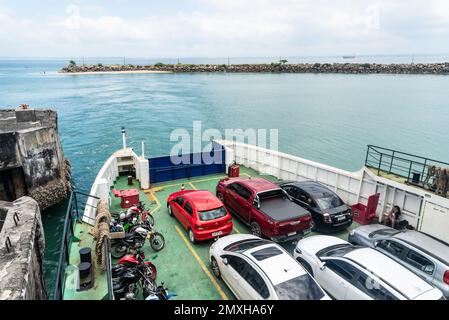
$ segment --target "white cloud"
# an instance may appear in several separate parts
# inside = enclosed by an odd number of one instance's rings
[[[235,0],[201,0],[199,8],[194,11],[177,11],[163,15],[149,14],[144,17],[133,18],[118,15],[108,14],[106,8],[95,6],[70,5],[58,16],[49,17],[46,21],[31,17],[22,17],[16,12],[0,8],[0,41],[4,44],[0,48],[0,55],[51,56],[160,56],[266,56],[316,54],[326,55],[352,52],[357,53],[378,53],[420,51],[432,50],[442,52],[449,50],[449,1],[445,0],[391,0],[365,1],[349,0],[335,1],[319,0],[315,1],[275,0],[243,1]]]

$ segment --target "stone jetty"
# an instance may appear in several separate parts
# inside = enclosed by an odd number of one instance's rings
[[[443,63],[426,63],[392,64],[360,63],[317,63],[291,64],[279,62],[280,63],[262,64],[233,64],[229,65],[225,64],[167,64],[159,63],[152,65],[88,65],[78,66],[74,62],[61,69],[60,73],[117,72],[148,71],[160,71],[178,73],[211,73],[220,72],[243,73],[330,73],[353,74],[449,74],[449,62]]]
[[[67,198],[71,191],[71,169],[70,162],[64,156],[58,131],[57,112],[52,110],[40,110],[28,109],[28,106],[24,105],[17,109],[0,109],[0,170],[2,174],[0,181],[0,200],[13,201],[23,196],[29,196],[38,202],[40,210],[44,210]]]

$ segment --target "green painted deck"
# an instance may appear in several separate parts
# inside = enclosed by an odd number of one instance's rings
[[[92,235],[90,234],[92,227],[91,225],[81,222],[76,222],[74,230],[74,238],[72,239],[72,243],[70,247],[70,262],[65,271],[65,280],[63,294],[63,300],[100,300],[108,298],[107,278],[106,273],[95,267],[95,263],[93,263],[94,267],[94,284],[91,289],[82,291],[77,291],[77,285],[78,271],[77,266],[80,262],[79,250],[84,247],[90,247],[93,255],[95,252],[95,243]]]
[[[208,190],[214,193],[218,180],[227,176],[223,175],[212,175],[173,181],[152,185],[151,190],[140,190],[140,200],[144,202],[146,207],[153,215],[155,219],[155,227],[157,231],[163,234],[166,241],[165,247],[159,252],[154,252],[147,242],[144,248],[147,259],[155,264],[157,269],[157,283],[163,281],[170,291],[179,295],[173,299],[195,299],[199,300],[216,299],[236,299],[221,279],[215,278],[210,269],[208,259],[209,248],[213,240],[192,245],[188,239],[186,231],[177,220],[169,215],[166,205],[166,200],[171,193],[180,190],[182,184],[188,189],[198,189]],[[102,299],[108,288],[101,287],[98,283],[106,278],[104,274],[97,278],[97,287],[88,291],[95,291],[95,293],[69,291],[63,297],[79,299]],[[119,177],[115,183],[114,188],[120,190],[139,187],[136,181],[133,186],[128,186],[126,177]],[[248,227],[237,218],[234,218],[234,233],[249,233]],[[259,177],[262,176],[255,171],[241,166],[239,174],[243,177]],[[120,199],[114,197],[111,192],[111,201],[110,212],[120,211]],[[349,229],[334,235],[346,240],[349,230],[358,226],[355,222]],[[283,243],[282,246],[289,252],[293,252],[294,243]],[[73,256],[79,256],[77,251],[82,245],[77,246],[72,245]],[[275,181],[275,177],[263,175],[264,178]],[[85,224],[77,226],[77,230],[86,229]],[[73,279],[74,275],[68,272],[67,280]],[[84,230],[84,236],[91,238]]]

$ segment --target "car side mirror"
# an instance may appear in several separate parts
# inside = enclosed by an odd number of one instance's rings
[[[257,195],[254,199],[253,203],[256,208],[257,206],[257,209],[260,209],[260,200],[258,196]]]
[[[326,268],[326,262],[323,262],[319,265],[319,269],[322,271]]]
[[[228,265],[229,263],[228,259],[227,258],[223,258],[222,261],[224,265]]]

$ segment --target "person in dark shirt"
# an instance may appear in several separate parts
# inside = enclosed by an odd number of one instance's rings
[[[394,228],[399,220],[399,219],[401,215],[401,210],[399,206],[395,205],[389,213],[385,213],[384,216],[383,224],[391,227]]]

